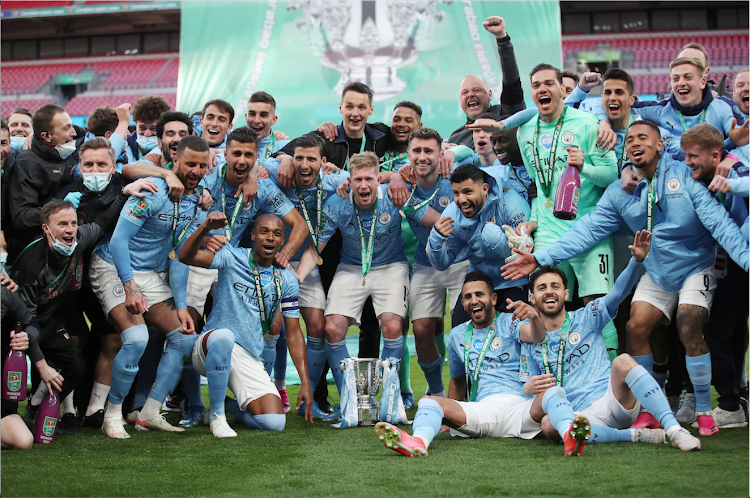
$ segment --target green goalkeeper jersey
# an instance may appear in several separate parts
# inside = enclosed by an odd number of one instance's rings
[[[611,151],[603,151],[595,146],[598,133],[598,120],[594,115],[567,106],[563,115],[550,124],[534,117],[518,129],[517,138],[529,176],[537,185],[537,197],[532,200],[530,220],[538,222],[538,228],[534,235],[535,244],[540,247],[544,247],[556,241],[566,233],[577,219],[594,210],[597,203],[607,186],[617,179],[617,164],[615,154]],[[584,165],[581,175],[581,187],[577,218],[573,220],[563,220],[552,215],[558,184],[563,173],[567,167],[567,148],[581,148],[585,154]],[[534,151],[536,145],[542,173],[547,179],[551,159],[554,163],[551,185],[547,196],[539,178]],[[553,150],[555,129],[560,120],[564,121],[558,136],[556,152]],[[534,139],[537,123],[539,127],[535,145]]]

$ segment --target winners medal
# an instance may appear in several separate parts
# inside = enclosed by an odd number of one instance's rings
[[[176,247],[178,246],[183,242],[192,223],[195,219],[197,214],[198,206],[196,201],[194,213],[192,217],[186,224],[177,238],[177,228],[179,217],[179,200],[173,200],[173,216],[172,229],[173,233],[172,240],[172,249],[168,256],[171,261],[176,258]]]
[[[539,145],[538,138],[540,122],[540,118],[538,115],[533,137],[533,167],[538,178],[541,189],[544,195],[547,199],[545,203],[545,208],[549,209],[553,206],[549,199],[551,191],[552,181],[555,163],[557,159],[556,154],[561,131],[564,121],[567,107],[564,107],[563,112],[556,125],[550,149],[549,164],[546,177],[545,177],[538,149]]]
[[[319,239],[323,227],[322,218],[323,199],[322,176],[322,172],[320,170],[316,187],[316,225],[313,227],[310,214],[300,187],[295,183],[296,192],[300,204],[301,212],[311,238],[311,241],[318,255],[317,262],[319,266],[323,264],[323,259],[320,253],[319,246]]]
[[[374,204],[370,231],[368,237],[367,244],[365,241],[364,232],[356,202],[353,202],[354,209],[360,233],[360,241],[361,247],[363,279],[362,283],[363,287],[366,285],[366,276],[370,268],[372,260],[377,219],[377,215],[378,211],[377,206],[377,198],[378,192],[377,190],[372,194],[376,196],[375,206]]]
[[[282,294],[281,279],[277,272],[276,266],[272,263],[273,282],[276,289],[278,300],[277,305],[270,308],[266,308],[265,298],[259,270],[253,256],[253,250],[248,250],[248,263],[252,271],[256,294],[258,301],[258,307],[260,314],[261,324],[264,339],[269,339],[271,336],[270,332],[271,326],[276,310],[281,302],[282,298]]]
[[[400,215],[404,217],[408,214],[416,212],[428,205],[433,201],[440,189],[440,183],[442,179],[442,175],[438,175],[436,183],[435,191],[424,200],[412,206],[411,205],[412,200],[415,194],[417,187],[416,183],[412,185],[412,190],[402,210],[399,210]]]

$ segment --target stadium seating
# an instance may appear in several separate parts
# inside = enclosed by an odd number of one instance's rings
[[[142,88],[153,86],[150,83],[152,79],[160,69],[164,66],[168,59],[164,58],[158,59],[137,59],[122,61],[116,61],[98,62],[86,68],[100,74],[110,74],[99,89],[106,90],[112,90]]]
[[[691,42],[696,42],[705,46],[711,57],[710,62],[712,66],[748,65],[748,34],[734,34],[718,33],[709,35],[693,34],[686,34],[674,36],[658,35],[643,37],[609,38],[605,37],[591,38],[583,40],[562,40],[564,58],[575,56],[582,51],[594,51],[597,45],[609,45],[608,50],[619,50],[625,53],[634,53],[634,68],[662,68],[668,66],[669,62],[674,59],[684,45]]]
[[[64,7],[73,4],[73,0],[51,0],[29,1],[3,0],[1,4],[0,3],[2,10],[36,9],[43,8]]]
[[[632,75],[635,87],[635,92],[640,95],[652,95],[657,92],[666,93],[670,92],[670,79],[668,74],[641,74],[641,75]],[[734,72],[724,73],[717,73],[713,72],[709,74],[708,80],[712,80],[717,84],[719,84],[723,76],[727,75],[726,83],[730,91],[731,89],[734,76],[738,73]]]
[[[50,98],[45,99],[25,100],[2,101],[0,104],[0,114],[4,120],[14,109],[21,107],[29,109],[32,113],[39,107],[46,104],[56,102]]]
[[[109,105],[115,107],[123,103],[128,103],[132,104],[140,97],[145,94],[123,95],[114,95],[87,97],[85,93],[72,99],[64,106],[70,116],[86,116],[97,107]],[[161,94],[169,103],[173,108],[176,107],[176,93]]]
[[[3,93],[18,95],[23,94],[30,94],[37,93],[42,86],[53,76],[61,74],[76,74],[85,66],[81,63],[64,63],[62,64],[32,65],[5,67],[2,68],[2,87]]]
[[[157,80],[157,87],[168,87],[177,86],[178,75],[179,65],[179,57],[174,59],[170,65],[166,69],[159,77]]]

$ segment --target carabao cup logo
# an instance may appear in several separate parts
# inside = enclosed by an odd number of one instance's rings
[[[7,386],[10,391],[19,391],[21,384],[21,372],[8,372]]]
[[[50,437],[54,434],[57,422],[57,418],[47,416],[44,421],[43,430],[44,435]]]

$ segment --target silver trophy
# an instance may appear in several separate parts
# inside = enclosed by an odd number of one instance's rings
[[[354,375],[357,393],[358,426],[373,426],[379,419],[380,404],[376,397],[379,393],[382,383],[382,360],[375,358],[359,358],[353,357],[348,359],[354,371]],[[341,367],[343,371],[348,368],[346,360],[341,360]]]

